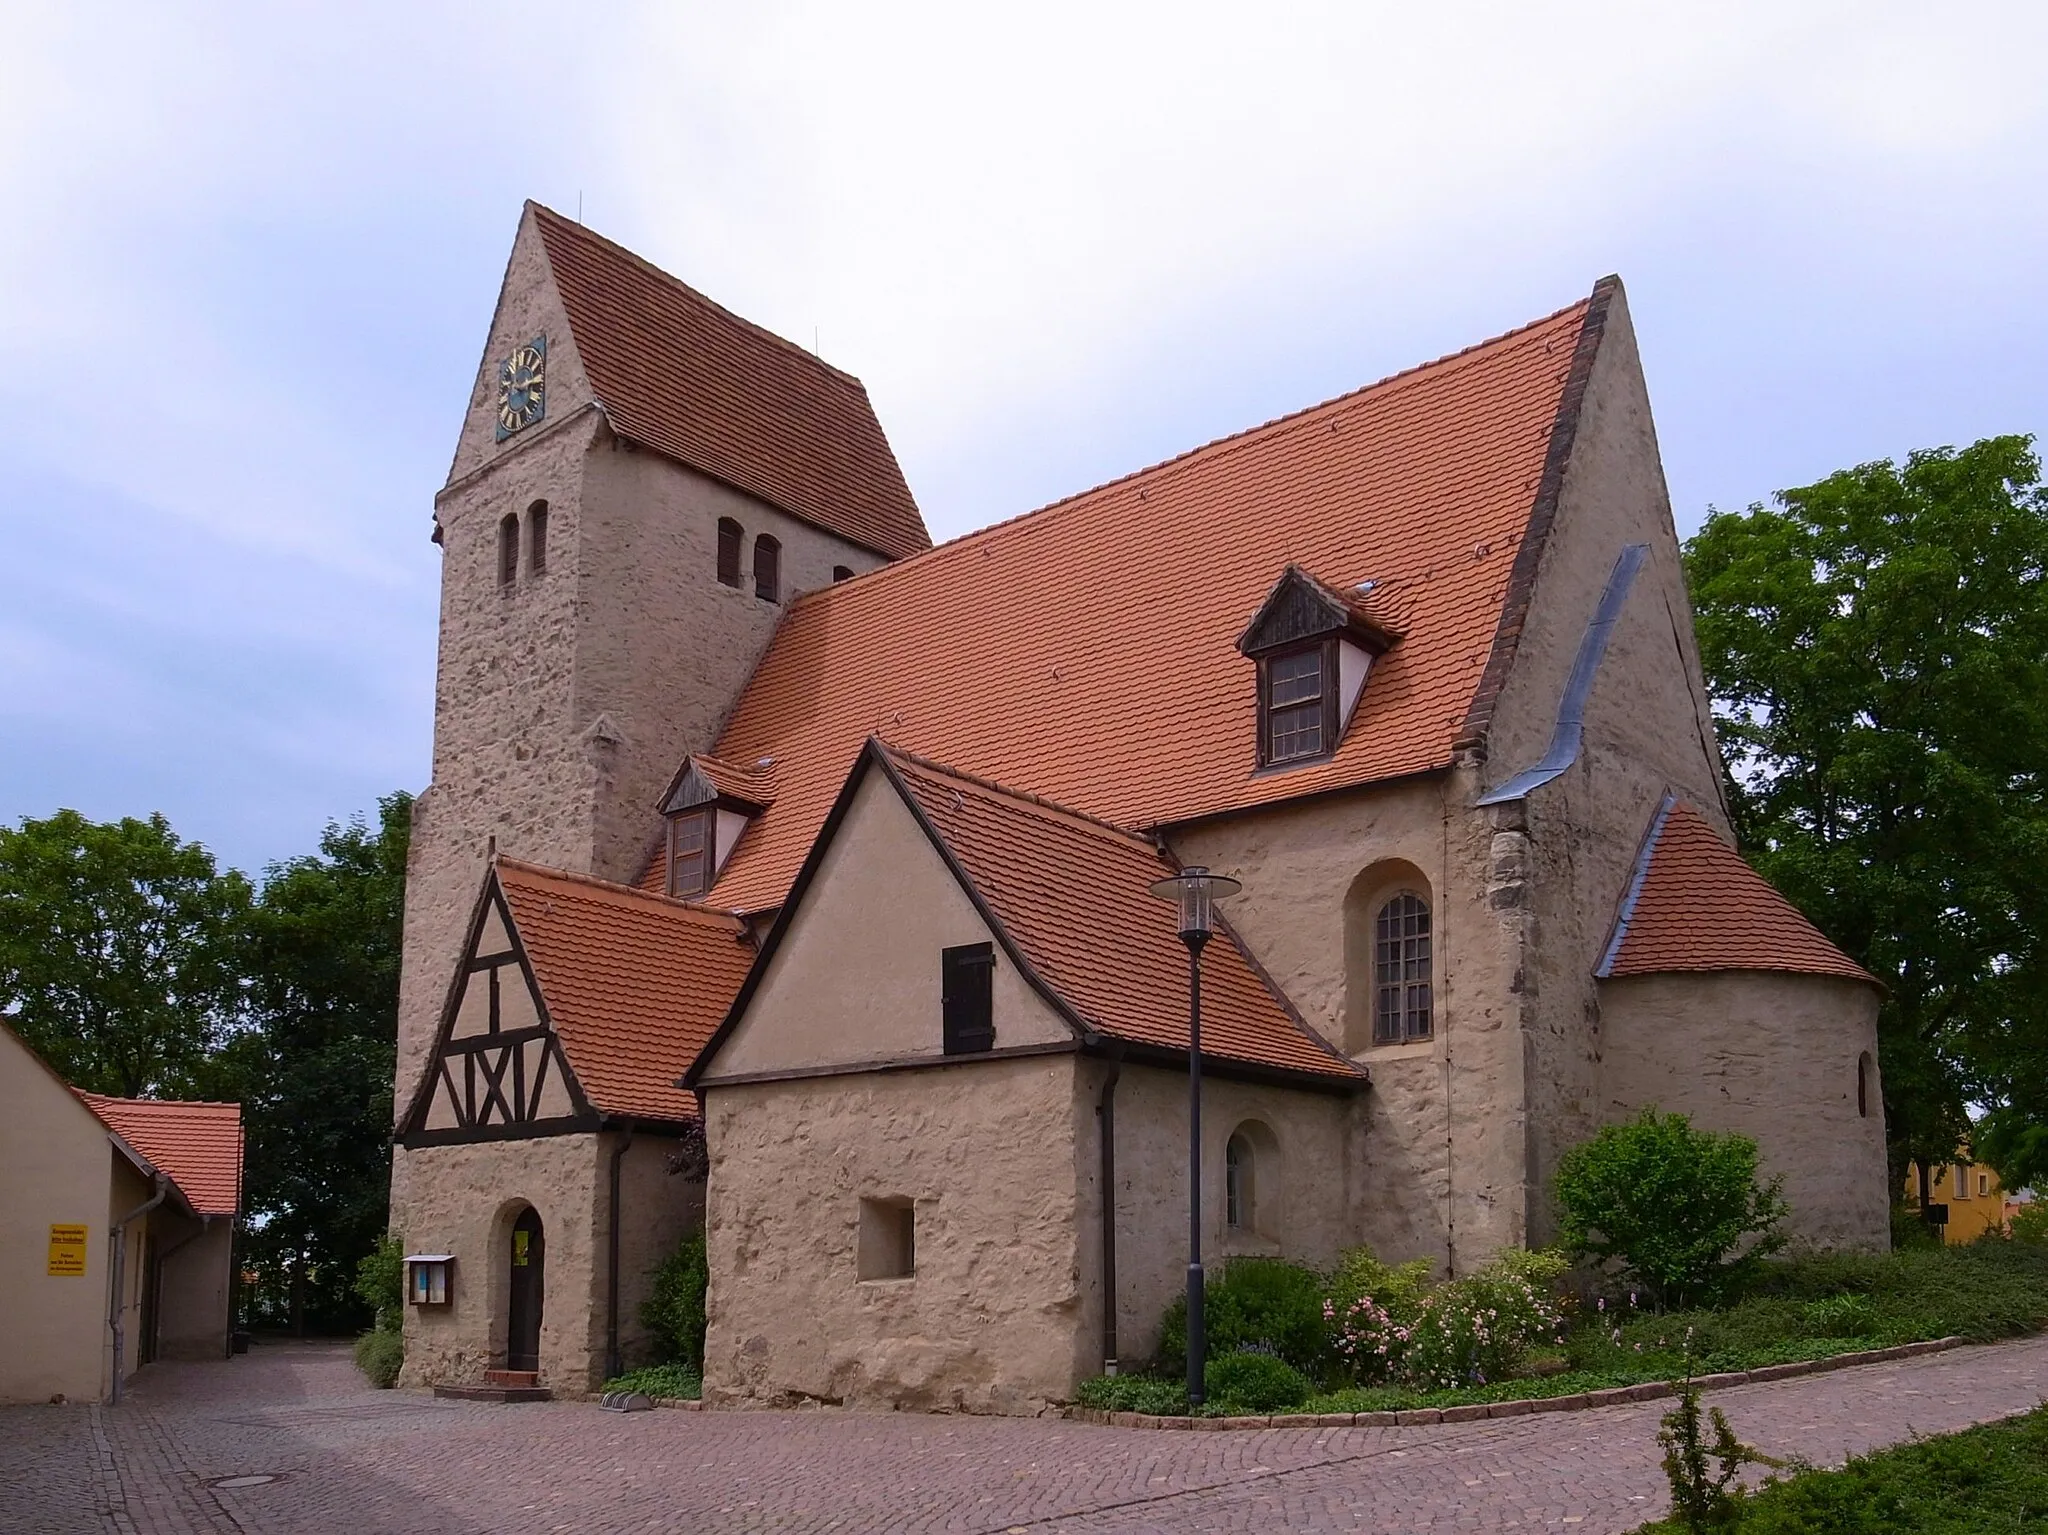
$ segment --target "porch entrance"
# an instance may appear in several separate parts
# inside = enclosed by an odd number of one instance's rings
[[[506,1369],[516,1371],[539,1371],[539,1348],[544,1299],[544,1231],[538,1212],[529,1206],[515,1221],[510,1234],[509,1259],[510,1280]]]

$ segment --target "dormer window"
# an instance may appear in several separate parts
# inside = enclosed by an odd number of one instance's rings
[[[1266,657],[1261,663],[1263,741],[1260,760],[1267,765],[1326,756],[1337,732],[1334,711],[1337,691],[1331,686],[1332,644],[1320,642]]]
[[[1255,663],[1257,674],[1257,764],[1260,769],[1289,767],[1326,759],[1336,751],[1358,705],[1371,665],[1393,645],[1397,636],[1368,613],[1368,588],[1360,587],[1344,593],[1289,565],[1237,642],[1240,651]]]
[[[681,899],[696,899],[708,894],[753,819],[764,813],[773,801],[772,765],[766,758],[752,769],[740,769],[701,753],[687,758],[663,798],[661,811],[666,823],[664,857],[666,894]]]
[[[709,806],[670,816],[668,823],[668,869],[667,894],[681,898],[695,898],[707,892],[715,865],[715,813]]]

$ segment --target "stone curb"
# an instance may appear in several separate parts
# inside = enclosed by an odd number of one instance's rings
[[[691,1411],[699,1411],[703,1409],[703,1401],[695,1399],[656,1397],[652,1398],[655,1408]]]
[[[1172,1430],[1220,1431],[1277,1428],[1402,1427],[1513,1417],[1539,1413],[1567,1412],[1660,1399],[1676,1395],[1672,1383],[1656,1381],[1563,1396],[1429,1408],[1349,1414],[1284,1414],[1222,1418],[1154,1415],[1071,1406],[1064,1412],[1068,1420],[1101,1426]],[[1966,1345],[1967,1338],[1952,1337],[1849,1353],[1824,1358],[1695,1377],[1694,1384],[1704,1391],[1822,1373],[1936,1353]],[[657,1405],[695,1407],[699,1403],[658,1400]]]

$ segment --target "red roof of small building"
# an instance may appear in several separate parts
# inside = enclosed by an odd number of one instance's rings
[[[1755,970],[1831,975],[1876,983],[1874,978],[1842,952],[1716,832],[1703,815],[1689,803],[1667,800],[1654,820],[1598,974],[1603,977],[1682,971]]]
[[[1187,952],[1176,935],[1175,909],[1149,894],[1149,886],[1177,869],[1144,837],[884,748],[891,769],[994,917],[1039,978],[1091,1027],[1110,1037],[1185,1052],[1189,1043]],[[1363,1072],[1298,1021],[1227,930],[1208,946],[1203,962],[1203,1050],[1208,1055],[1291,1071],[1363,1080]]]
[[[79,1090],[77,1095],[100,1120],[176,1184],[194,1210],[203,1215],[235,1215],[240,1207],[244,1140],[240,1104],[198,1101],[123,1099]]]
[[[898,558],[929,548],[932,542],[860,379],[732,313],[629,251],[539,204],[530,204],[590,384],[614,431],[870,550]]]
[[[590,1103],[604,1114],[678,1120],[695,1116],[693,1097],[674,1086],[712,1034],[744,979],[754,954],[737,919],[687,903],[594,879],[554,871],[500,856],[494,866],[563,1050]]]
[[[1518,633],[1579,397],[1614,287],[1610,279],[1591,298],[1505,336],[793,602],[715,748],[727,762],[775,761],[777,804],[752,825],[711,892],[718,906],[752,912],[779,906],[867,736],[1130,827],[1154,827],[1447,766],[1458,743],[1480,732]],[[1279,772],[1255,773],[1256,672],[1235,641],[1290,562],[1342,592],[1372,581],[1367,609],[1397,617],[1402,641],[1375,666],[1350,727],[1332,759]]]

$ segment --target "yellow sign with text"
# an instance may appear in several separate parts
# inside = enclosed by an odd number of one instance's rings
[[[52,1276],[83,1276],[87,1273],[88,1229],[87,1225],[52,1224],[49,1229],[48,1266],[47,1273]]]

